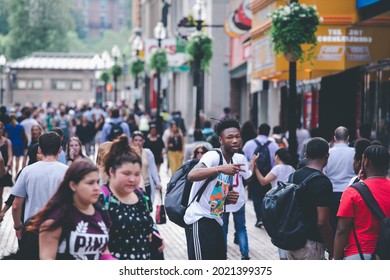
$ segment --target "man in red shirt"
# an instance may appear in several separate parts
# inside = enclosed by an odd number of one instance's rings
[[[361,260],[352,228],[355,228],[358,242],[360,245],[365,260],[371,259],[374,252],[379,233],[379,222],[369,209],[358,191],[349,186],[343,193],[341,198],[340,205],[337,215],[339,217],[334,244],[334,259],[350,259]],[[374,145],[368,147],[363,154],[361,170],[363,176],[364,182],[369,188],[378,204],[386,216],[390,216],[390,180],[386,177],[389,166],[389,152],[382,146]]]

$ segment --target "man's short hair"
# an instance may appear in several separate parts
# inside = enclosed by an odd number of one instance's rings
[[[53,131],[49,131],[42,134],[39,138],[39,146],[44,156],[55,155],[57,155],[61,145],[61,139],[60,137],[57,133]]]
[[[50,130],[54,132],[55,132],[62,138],[64,135],[63,130],[59,127],[55,127]]]
[[[114,118],[119,118],[119,110],[117,108],[113,108],[111,111],[111,117]]]
[[[271,128],[267,123],[264,123],[260,125],[258,129],[258,134],[261,135],[269,136],[269,135]]]
[[[306,157],[310,160],[318,159],[322,159],[326,157],[328,155],[329,151],[329,146],[328,142],[324,139],[320,137],[315,137],[308,141],[306,152]]]
[[[202,141],[203,139],[203,135],[202,131],[197,129],[197,130],[194,131],[194,141]]]
[[[226,119],[221,121],[217,123],[216,124],[214,129],[219,137],[221,134],[225,129],[232,128],[236,128],[239,130],[240,130],[240,126],[237,120],[232,118],[228,118]]]
[[[341,126],[337,128],[336,129],[334,133],[334,137],[335,137],[337,141],[347,141],[349,136],[349,132],[347,128],[345,127]]]
[[[371,141],[367,139],[363,138],[357,139],[354,145],[355,153],[354,158],[357,160],[362,160],[362,156],[367,147],[371,145]]]

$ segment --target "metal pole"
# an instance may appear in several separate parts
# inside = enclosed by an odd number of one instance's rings
[[[162,125],[162,121],[160,115],[161,97],[160,98],[161,90],[161,76],[159,71],[158,70],[156,74],[157,78],[157,91],[156,96],[157,110],[156,119],[157,125],[156,123],[158,133],[161,135],[162,135],[163,130]],[[160,50],[161,46],[161,43],[162,39],[158,39],[158,47]]]
[[[1,74],[0,81],[0,96],[1,94],[0,100],[1,98],[0,102],[2,106],[3,104],[3,73],[2,68],[0,74]]]
[[[115,69],[114,73],[114,97],[115,107],[117,104],[117,74]],[[115,55],[115,67],[116,69],[117,63],[117,58]]]
[[[195,129],[201,129],[201,124],[200,113],[203,109],[203,98],[204,92],[203,93],[204,84],[204,74],[201,68],[201,65],[202,55],[199,51],[196,60],[195,58],[194,77],[194,84],[195,84],[197,88],[196,93],[196,114],[195,125]],[[201,32],[203,20],[197,20],[197,31]]]
[[[288,116],[289,146],[289,152],[291,156],[292,162],[291,162],[293,167],[297,167],[298,161],[297,146],[298,146],[296,134],[297,125],[297,121],[296,102],[297,102],[296,98],[297,94],[296,81],[297,77],[296,68],[296,62],[289,62],[289,92],[288,101],[289,105]],[[297,3],[297,0],[291,0],[290,3]]]

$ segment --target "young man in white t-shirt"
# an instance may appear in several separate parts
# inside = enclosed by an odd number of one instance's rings
[[[188,257],[191,260],[222,260],[226,259],[226,249],[222,227],[223,224],[222,215],[227,205],[237,203],[242,195],[234,189],[234,183],[235,177],[242,176],[247,180],[251,175],[245,156],[237,153],[241,146],[240,124],[234,119],[227,119],[217,123],[215,130],[218,135],[221,145],[222,165],[220,165],[220,154],[216,151],[207,152],[200,161],[188,174],[188,179],[194,182],[191,192],[189,200],[193,202],[187,208],[184,220],[188,226],[186,230]],[[214,178],[207,186],[201,196],[193,201],[196,194],[208,178]]]

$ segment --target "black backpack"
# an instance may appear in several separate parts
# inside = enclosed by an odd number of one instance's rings
[[[192,202],[196,200],[199,201],[208,184],[215,179],[218,175],[213,176],[208,178],[202,186],[198,191],[190,203],[189,202],[189,198],[193,182],[189,181],[187,178],[188,174],[192,169],[199,161],[199,159],[194,159],[184,163],[173,175],[167,185],[167,188],[165,200],[165,207],[166,213],[169,219],[170,220],[181,227],[186,227],[184,220],[185,211]],[[223,163],[221,150],[215,149],[213,150],[219,153],[220,159],[219,166]]]
[[[372,213],[380,222],[380,233],[377,241],[375,250],[372,259],[386,260],[390,260],[390,217],[386,217],[382,210],[379,206],[372,194],[370,190],[364,182],[358,182],[350,186],[356,190],[357,190]],[[355,230],[354,229],[354,234],[361,259],[364,260],[364,257],[359,244]]]
[[[257,147],[254,153],[255,154],[259,153],[259,156],[256,162],[257,167],[260,172],[263,176],[265,176],[271,171],[272,167],[270,154],[268,146],[272,142],[268,140],[267,142],[262,145],[257,139],[254,139],[257,145]]]
[[[307,240],[307,233],[301,209],[297,199],[297,195],[300,190],[306,186],[308,182],[314,178],[325,175],[319,172],[315,172],[309,176],[302,182],[298,185],[294,183],[286,183],[279,181],[277,188],[272,189],[266,193],[261,206],[261,214],[263,225],[271,239],[272,243],[279,248],[286,250],[296,250],[302,248],[305,244]],[[293,182],[293,178],[294,174],[291,174],[289,182]]]
[[[110,132],[107,138],[108,141],[112,141],[116,139],[121,135],[123,134],[123,128],[121,126],[122,122],[118,122],[120,123],[110,123],[111,127],[111,128]]]

